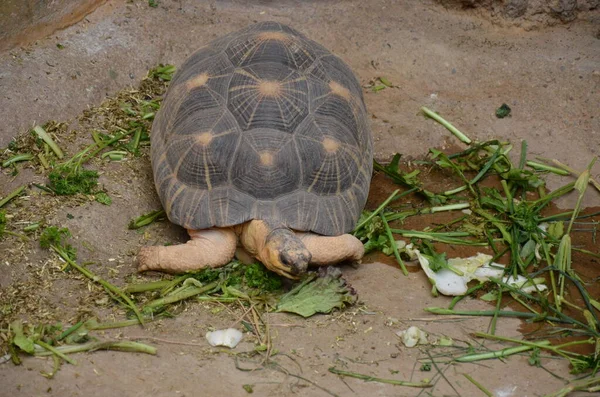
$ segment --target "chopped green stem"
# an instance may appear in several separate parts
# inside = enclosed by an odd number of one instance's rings
[[[500,312],[500,307],[502,300],[502,292],[500,288],[498,286],[497,299],[495,310],[491,320],[490,329],[491,334],[495,334],[496,329],[496,325],[498,317],[498,313]]]
[[[571,232],[573,224],[578,215],[581,210],[581,206],[584,195],[589,183],[591,169],[595,163],[597,157],[594,157],[590,163],[585,171],[580,175],[575,183],[575,189],[579,192],[576,204],[569,224],[566,233],[568,234]]]
[[[165,216],[165,211],[161,209],[159,210],[155,210],[141,216],[130,221],[128,228],[134,230],[132,229],[137,229],[150,224],[154,222],[160,218]]]
[[[21,154],[14,156],[7,160],[2,163],[2,167],[6,167],[10,166],[10,165],[18,162],[27,161],[34,159],[33,155],[29,153],[24,153],[26,154]]]
[[[591,251],[579,248],[573,247],[572,248],[573,251],[577,251],[583,253],[593,256],[597,258],[600,258],[600,254],[599,253],[595,253]]]
[[[554,317],[546,316],[542,317],[531,313],[526,313],[528,318],[543,319],[549,321],[554,321],[576,325],[586,330],[591,335],[598,337],[600,337],[600,333],[586,324],[579,321],[562,313],[556,308],[550,305],[544,305],[544,302],[538,298],[526,293],[519,289],[505,283],[499,279],[491,278],[490,281],[494,282],[506,289],[527,299],[535,302],[547,308],[558,317]],[[577,286],[588,309],[593,312],[591,303],[589,302],[589,298],[582,285],[566,273],[564,273],[565,277],[572,281]],[[554,269],[552,270],[560,272],[559,270]],[[514,312],[505,312],[509,314]],[[517,318],[521,316],[513,316]],[[551,270],[551,276],[553,273]]]
[[[574,175],[580,175],[581,173],[565,164],[564,164],[559,161],[555,159],[549,159],[541,157],[537,157],[538,159],[543,161],[552,163],[560,168],[565,170]],[[600,183],[594,179],[590,177],[589,182],[591,184],[599,191],[600,191]]]
[[[423,388],[428,388],[434,386],[428,382],[424,382],[418,383],[399,380],[389,379],[380,378],[362,374],[340,370],[334,367],[330,367],[328,371],[336,375],[350,377],[363,380],[370,382],[376,382],[403,386]]]
[[[482,169],[480,171],[468,184],[472,185],[478,182],[488,171],[494,163],[495,163],[501,152],[501,147],[499,147],[490,158],[486,163]]]
[[[17,237],[25,241],[29,241],[30,239],[26,236],[22,234],[14,232],[8,230],[4,230],[3,233]]]
[[[490,214],[482,209],[475,209],[474,212],[483,217],[494,225],[499,230],[508,246],[512,246],[512,237],[510,233],[505,228],[501,221],[500,221]]]
[[[469,375],[465,373],[463,373],[463,376],[479,389],[481,391],[486,395],[489,397],[494,397],[492,393],[488,391],[485,387],[478,382]]]
[[[528,161],[527,160],[526,165],[538,171],[545,171],[553,173],[558,175],[565,176],[569,175],[569,172],[565,170],[558,168],[539,163],[532,161]]]
[[[473,141],[469,138],[450,123],[436,113],[426,107],[421,107],[421,109],[425,114],[427,116],[433,119],[444,126],[446,128],[458,138],[462,142],[470,145]]]
[[[355,228],[355,229],[353,233],[355,236],[358,230],[359,230],[367,224],[385,208],[389,203],[395,199],[397,194],[399,193],[399,189],[396,189],[383,203]]]
[[[521,148],[520,159],[518,167],[518,169],[523,170],[526,164],[527,158],[527,150],[528,146],[526,140],[523,140],[521,144]]]
[[[28,232],[37,230],[40,226],[40,223],[38,222],[34,223],[33,223],[23,228],[23,231]]]
[[[595,344],[593,338],[585,340],[573,341],[565,343],[560,345],[552,346],[550,342],[546,340],[536,342],[532,342],[506,337],[477,332],[475,332],[475,336],[482,338],[497,340],[519,344],[525,346],[532,348],[539,348],[549,350],[558,354],[564,357],[574,353],[562,351],[560,351],[566,347],[583,344]]]
[[[143,309],[151,309],[168,304],[177,302],[191,297],[197,295],[205,293],[217,287],[218,287],[219,283],[215,281],[206,285],[202,287],[190,287],[183,291],[179,293],[170,295],[165,297],[154,300],[144,305]]]
[[[135,131],[134,136],[133,136],[131,145],[134,150],[138,148],[139,146],[140,141],[141,137],[142,129],[141,127],[137,127]],[[154,115],[153,111],[152,113],[145,114],[143,118],[146,119],[154,116]]]
[[[487,150],[491,147],[496,146],[504,146],[508,143],[504,143],[497,140],[492,140],[472,145],[463,151],[456,153],[448,155],[448,158],[451,159],[467,156],[473,153],[479,152],[481,149]]]
[[[565,185],[549,193],[540,199],[536,200],[531,203],[531,208],[536,212],[540,211],[549,203],[553,200],[566,194],[572,191],[575,186],[575,181]]]
[[[139,319],[135,318],[136,319],[132,319],[114,322],[109,322],[99,323],[95,322],[90,324],[91,323],[86,323],[86,328],[89,330],[101,330],[121,328],[127,327],[135,325],[141,324]],[[144,316],[144,323],[153,321],[154,317]]]
[[[547,316],[541,317],[532,313],[513,311],[499,311],[493,310],[475,311],[453,310],[435,307],[429,307],[424,309],[426,311],[434,314],[447,315],[454,315],[477,316],[492,316],[496,315],[503,317],[511,317],[535,319],[551,321],[564,323],[568,323],[569,321],[557,317]]]
[[[39,184],[35,183],[32,183],[32,185],[39,189],[49,193],[55,194],[54,190],[44,185]]]
[[[173,280],[168,280],[169,282],[161,289],[160,294],[161,296],[165,296],[166,294],[171,292],[176,286],[183,282],[188,278],[190,277],[190,274],[184,274],[174,278]]]
[[[156,353],[156,348],[142,343],[126,341],[98,341],[77,345],[65,345],[54,348],[55,351],[64,354],[69,354],[81,352],[89,352],[97,350],[113,350],[145,353],[155,355]],[[54,353],[47,351],[35,352],[35,356],[47,356]]]
[[[397,262],[400,266],[404,275],[408,277],[408,272],[406,268],[404,263],[401,258],[397,248],[396,242],[393,236],[392,232],[386,219],[383,212],[380,215],[388,238]]]
[[[109,156],[115,155],[119,155],[123,156],[127,154],[128,152],[120,150],[112,150],[114,151],[109,151],[102,154],[101,157],[101,158],[105,158]]]
[[[163,288],[170,284],[172,280],[158,280],[160,281],[148,282],[150,283],[131,284],[125,287],[123,291],[127,293],[140,293],[142,292],[158,290]]]
[[[537,342],[536,346],[528,346],[530,345],[508,348],[506,348],[501,350],[482,353],[470,354],[458,357],[453,360],[460,362],[471,362],[502,357],[506,357],[515,354],[534,349],[536,347],[540,347],[550,345],[550,341]]]
[[[105,148],[120,140],[134,132],[134,130],[129,130],[131,131],[125,131],[120,134],[116,135],[112,138],[110,140],[104,141],[103,140],[101,144],[95,144],[91,146],[97,146],[96,150],[95,150],[85,157],[82,157],[82,161],[81,164],[93,157]]]
[[[21,193],[25,188],[25,186],[21,186],[12,192],[7,195],[4,199],[0,200],[0,208],[1,208],[13,199],[21,194]]]
[[[80,328],[84,323],[83,321],[79,321],[79,322],[69,328],[59,335],[56,340],[59,341],[65,338]]]
[[[452,225],[460,222],[468,218],[470,216],[466,214],[462,216],[449,222],[444,224],[439,225],[432,229],[432,232],[436,232],[442,229],[447,228]]]
[[[462,236],[466,237],[471,235],[467,232],[426,232],[397,229],[391,229],[392,233],[398,234],[408,238],[416,238],[441,242],[443,243],[450,244],[473,246],[487,246],[488,242],[481,242],[456,238],[456,236]]]
[[[445,196],[449,196],[459,193],[468,189],[468,187],[467,185],[463,185],[459,187],[442,193]]]
[[[44,342],[40,340],[38,340],[34,343],[45,349],[50,353],[48,354],[52,354],[61,358],[70,364],[75,365],[77,365],[75,361],[67,357],[64,352],[62,352],[57,348],[51,346]]]
[[[47,132],[40,126],[35,126],[34,131],[44,142],[48,144],[52,150],[60,160],[61,159],[65,156],[64,155],[62,151],[57,145]]]
[[[573,213],[573,211],[570,211],[562,213],[553,215],[545,217],[539,219],[540,222],[558,220],[566,220],[570,219]],[[593,217],[599,215],[600,215],[600,211],[599,211],[588,214],[582,215],[578,215],[576,219],[583,219]]]
[[[422,214],[442,212],[447,211],[460,210],[469,208],[471,206],[469,202],[465,202],[463,203],[458,203],[441,206],[437,206],[423,209],[421,212]]]

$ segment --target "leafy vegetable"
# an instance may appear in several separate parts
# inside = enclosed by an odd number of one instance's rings
[[[312,273],[303,281],[286,294],[281,297],[276,309],[279,312],[288,312],[297,314],[306,318],[318,313],[329,313],[336,308],[342,309],[345,305],[350,305],[356,302],[357,296],[353,288],[347,284],[345,280],[341,277],[341,271],[333,267],[327,267],[326,269],[320,268],[318,274]]]
[[[247,286],[252,288],[256,288],[260,290],[269,292],[281,289],[282,285],[282,281],[276,274],[269,271],[260,263],[253,263],[255,264],[248,265],[245,270],[244,279]]]
[[[32,354],[34,351],[34,343],[32,338],[25,336],[23,329],[23,325],[20,320],[16,320],[10,324],[13,337],[10,343],[16,346],[23,351]]]
[[[168,65],[162,65],[162,64],[157,67],[149,71],[148,76],[150,78],[154,78],[158,77],[160,79],[164,81],[170,81],[176,69],[175,66],[167,64]]]
[[[112,204],[112,200],[110,196],[107,193],[103,192],[99,192],[95,194],[95,200],[100,203],[108,206]]]
[[[79,193],[92,194],[95,188],[97,187],[98,175],[97,171],[81,169],[72,172],[69,168],[58,167],[49,174],[50,183],[49,186],[57,195],[73,195]]]
[[[51,226],[44,229],[40,237],[40,246],[43,248],[50,248],[53,246],[57,247],[62,248],[71,260],[75,260],[76,256],[76,249],[69,244],[65,242],[65,239],[69,238],[72,236],[68,228],[59,228],[55,226]]]

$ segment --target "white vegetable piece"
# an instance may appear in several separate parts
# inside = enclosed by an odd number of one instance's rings
[[[232,328],[221,330],[217,330],[213,332],[207,332],[206,335],[207,340],[211,346],[225,346],[231,348],[235,348],[241,340],[243,336],[242,332],[236,329]]]
[[[531,285],[523,286],[529,281],[524,277],[519,275],[515,278],[511,276],[503,276],[505,268],[503,265],[491,262],[492,256],[483,253],[479,253],[475,256],[464,258],[454,258],[448,259],[448,264],[464,274],[460,275],[448,269],[441,269],[436,273],[430,267],[428,259],[421,254],[412,244],[406,245],[406,252],[412,257],[418,259],[421,266],[429,279],[439,292],[444,295],[457,296],[465,294],[468,290],[467,283],[474,279],[484,282],[492,278],[501,278],[503,282],[520,289],[524,292],[528,293],[547,290],[547,286],[537,282],[540,280],[535,279],[536,285]]]
[[[415,326],[411,326],[406,330],[397,332],[396,335],[402,338],[403,344],[407,347],[413,347],[419,344],[428,344],[427,333],[423,331],[419,328]]]

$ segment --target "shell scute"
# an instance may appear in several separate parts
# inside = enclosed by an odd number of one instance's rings
[[[251,219],[266,219],[301,231],[311,231],[326,235],[339,235],[353,228],[366,201],[372,170],[372,140],[360,85],[347,65],[323,47],[291,28],[275,22],[263,22],[225,36],[192,54],[175,75],[152,128],[152,160],[156,189],[171,221],[190,229],[237,225]]]

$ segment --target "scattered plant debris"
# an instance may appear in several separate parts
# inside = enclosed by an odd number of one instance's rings
[[[21,321],[17,320],[10,323],[7,336],[9,341],[9,351],[12,362],[17,365],[21,364],[20,353],[37,356],[53,356],[55,365],[52,373],[41,373],[48,378],[52,378],[59,369],[62,361],[75,365],[76,361],[68,357],[69,354],[80,352],[89,352],[99,350],[116,350],[152,354],[156,354],[156,349],[151,346],[137,342],[123,341],[99,340],[88,342],[88,338],[80,338],[79,342],[66,339],[72,333],[81,328],[81,323],[63,331],[62,324],[57,324],[42,326],[24,325]],[[85,330],[85,335],[89,332]]]
[[[394,385],[403,386],[422,388],[428,388],[433,386],[429,380],[425,379],[420,383],[404,381],[400,380],[388,379],[380,378],[362,374],[346,371],[340,370],[334,367],[330,367],[328,371],[339,376],[351,377],[354,378],[361,379],[368,382],[376,382],[390,384]]]
[[[134,230],[148,225],[152,223],[166,218],[166,214],[164,210],[160,209],[161,210],[155,210],[141,216],[130,221],[128,228]]]
[[[572,269],[573,251],[598,258],[599,253],[572,246],[571,240],[572,226],[580,221],[582,199],[588,184],[596,185],[591,180],[590,171],[596,159],[591,161],[587,169],[579,173],[555,161],[542,160],[553,166],[527,160],[527,144],[523,141],[518,165],[508,157],[513,145],[496,140],[474,142],[450,123],[428,108],[421,108],[425,115],[439,122],[469,147],[459,153],[447,154],[431,148],[429,159],[420,163],[424,166],[449,171],[460,185],[445,192],[438,193],[424,190],[418,169],[405,174],[399,167],[399,155],[395,155],[390,164],[385,167],[375,162],[373,167],[409,190],[403,193],[395,190],[384,203],[374,211],[364,211],[354,234],[364,242],[366,251],[378,249],[389,255],[394,254],[400,266],[405,269],[401,255],[418,257],[434,286],[433,292],[441,290],[442,276],[462,280],[449,309],[427,308],[430,313],[492,317],[490,330],[495,333],[496,318],[506,316],[564,324],[568,326],[555,331],[553,337],[574,334],[578,336],[575,342],[554,346],[549,341],[536,345],[523,341],[524,346],[514,348],[514,353],[534,349],[544,349],[569,359],[575,373],[587,372],[593,375],[598,371],[597,354],[575,355],[569,351],[569,347],[589,343],[600,347],[599,320],[600,304],[587,290],[587,286]],[[470,266],[472,259],[446,258],[443,244],[487,247],[493,251],[493,255],[485,255],[474,262],[486,262],[490,268],[478,284],[468,289],[467,282],[474,275]],[[440,211],[435,206],[451,211],[459,210],[464,212],[454,220],[435,229],[409,230],[396,228],[393,224],[401,223],[410,217]],[[483,287],[489,291],[484,297],[498,301],[496,310],[482,311],[455,310],[454,306],[465,296],[474,294]],[[577,193],[577,203],[573,210],[554,215],[543,214],[552,201],[571,192]],[[405,193],[417,193],[430,204],[422,208],[404,210],[393,207],[393,202]],[[547,192],[542,175],[549,172],[564,176],[573,174],[579,178],[551,192]],[[523,306],[525,311],[499,310],[504,293]],[[567,284],[571,285],[579,296],[567,297]],[[486,180],[499,184],[499,190],[480,183]],[[497,266],[493,263],[501,258],[508,261],[508,265]],[[577,307],[572,301],[579,297],[585,307]],[[475,355],[468,358],[475,360],[480,356]],[[499,357],[492,354],[480,357]],[[477,265],[478,271],[484,268]]]
[[[496,117],[501,119],[506,117],[510,115],[511,111],[511,108],[505,103],[503,103],[496,111],[495,113]]]

